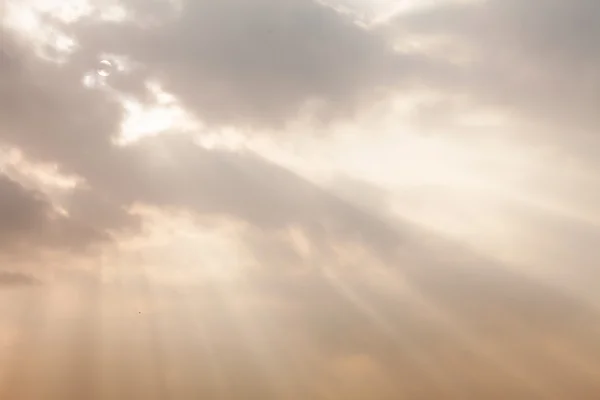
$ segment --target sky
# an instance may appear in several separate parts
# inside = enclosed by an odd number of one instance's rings
[[[600,392],[600,297],[597,290],[600,231],[599,117],[596,111],[600,90],[600,3],[592,0],[4,0],[0,68],[0,399],[258,399],[262,400],[535,399],[597,399]]]

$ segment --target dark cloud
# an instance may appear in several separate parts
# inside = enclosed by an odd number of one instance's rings
[[[61,67],[32,58],[22,60],[24,67],[17,76],[7,76],[4,82],[6,88],[0,100],[5,104],[0,112],[7,125],[0,137],[4,144],[20,148],[32,159],[57,164],[60,171],[80,177],[90,189],[79,190],[67,201],[69,208],[80,218],[105,226],[110,220],[115,227],[136,224],[125,210],[136,202],[159,206],[188,208],[199,213],[218,214],[232,216],[262,227],[279,227],[297,224],[315,231],[329,230],[337,234],[346,231],[358,233],[363,228],[370,232],[371,219],[292,173],[249,153],[206,150],[195,145],[190,138],[180,135],[173,135],[149,138],[126,148],[115,147],[110,140],[117,135],[121,117],[118,105],[104,93],[87,90],[80,85],[79,79],[85,70],[78,64]],[[374,232],[365,236],[376,242],[380,237]]]
[[[386,39],[377,33],[360,28],[348,18],[317,2],[304,0],[260,1],[227,0],[218,2],[184,0],[181,15],[175,18],[167,18],[165,23],[146,28],[130,24],[81,24],[72,29],[81,40],[84,50],[122,54],[141,64],[138,78],[153,77],[163,84],[165,89],[177,95],[187,107],[208,123],[266,128],[277,128],[296,118],[311,101],[323,104],[319,112],[322,118],[350,116],[362,106],[381,99],[393,86],[425,66],[418,57],[404,57],[394,54]],[[145,15],[153,12],[153,5],[135,2],[139,6],[134,8]]]
[[[21,148],[27,156],[35,161],[58,163],[62,171],[74,173],[84,168],[104,168],[104,157],[112,151],[110,139],[118,134],[122,111],[119,104],[101,92],[89,91],[80,83],[87,66],[78,64],[59,65],[38,59],[23,43],[18,61],[19,67],[3,73],[0,77],[2,88],[0,99],[0,117],[4,123],[0,139],[6,144]]]
[[[102,237],[114,232],[132,232],[139,227],[139,220],[128,213],[128,208],[138,203],[162,207],[184,208],[199,214],[218,215],[234,218],[264,229],[276,230],[296,226],[324,239],[338,236],[359,238],[384,252],[390,249],[389,233],[378,228],[380,222],[301,178],[293,173],[247,152],[210,151],[196,146],[187,136],[175,135],[147,138],[132,146],[124,148],[115,147],[110,141],[117,133],[121,114],[117,105],[106,94],[86,90],[80,86],[79,78],[85,70],[79,65],[58,66],[33,58],[23,57],[21,61],[23,66],[17,74],[5,75],[3,80],[4,90],[0,99],[4,105],[0,113],[5,124],[0,136],[2,144],[19,148],[32,160],[56,164],[60,171],[81,178],[82,184],[61,199],[62,206],[69,212],[69,218],[52,213],[49,203],[41,198],[30,204],[33,209],[19,214],[7,210],[7,217],[20,218],[14,225],[29,224],[23,234],[66,239],[62,232],[89,227],[90,233],[79,232],[71,237],[73,247],[89,240],[92,231]],[[14,204],[28,205],[16,198]]]
[[[75,56],[68,64],[58,65],[33,57],[22,43],[20,69],[3,72],[0,116],[5,124],[0,139],[4,144],[22,149],[30,159],[58,164],[60,171],[80,177],[90,189],[77,191],[67,202],[70,209],[81,219],[95,219],[94,224],[111,222],[116,227],[134,223],[125,210],[136,202],[158,205],[189,208],[197,212],[231,215],[259,226],[276,227],[298,224],[313,230],[358,231],[361,223],[370,224],[369,218],[359,214],[349,223],[343,218],[356,212],[338,200],[289,172],[252,154],[204,150],[182,136],[150,138],[127,148],[114,147],[111,140],[118,134],[122,115],[121,107],[105,92],[88,90],[81,85],[81,77],[93,66],[83,57]],[[347,90],[359,92],[374,85],[369,79],[379,79],[382,75],[366,65],[373,54],[377,67],[389,64],[391,59],[381,39],[355,26],[331,10],[310,2],[295,1],[253,4],[229,1],[222,4],[189,2],[181,19],[162,28],[147,31],[131,26],[100,26],[102,35],[120,39],[106,42],[107,46],[127,46],[117,49],[90,46],[93,51],[112,50],[137,59],[166,79],[181,79],[178,88],[194,88],[188,93],[204,97],[223,110],[234,125],[237,117],[262,119],[261,113],[274,111],[273,119],[290,118],[314,90],[317,96],[347,98],[346,94],[333,92]],[[218,96],[200,88],[211,82],[232,88],[231,97],[221,103]],[[186,30],[199,21],[198,28],[211,30],[194,38],[185,37]],[[195,74],[178,73],[169,65],[152,65],[153,60],[159,63],[166,62]],[[244,55],[245,39],[258,48]],[[315,38],[301,30],[314,24]],[[200,75],[208,66],[211,74],[226,74],[220,77]],[[245,103],[242,109],[236,109],[235,98]],[[208,108],[209,114],[219,117],[219,111]],[[293,41],[288,44],[276,42],[286,37]],[[266,43],[266,39],[276,41],[274,49]],[[85,52],[86,34],[80,33]],[[265,32],[272,25],[278,34]],[[294,18],[285,19],[284,14],[293,12]],[[159,51],[176,51],[173,57]],[[299,67],[302,62],[309,63],[306,70]],[[286,99],[289,84],[294,88]],[[145,40],[142,44],[135,44],[135,40]],[[85,205],[77,199],[87,198]],[[253,74],[266,74],[260,79]],[[212,21],[223,19],[218,25]]]
[[[101,231],[112,232],[118,234],[130,234],[137,233],[141,227],[141,223],[140,218],[131,214],[127,208],[128,204],[122,204],[115,201],[99,192],[89,188],[82,188],[72,192],[64,198],[64,207],[69,210],[70,217],[76,220],[80,221]]]
[[[34,253],[37,245],[49,248],[63,248],[82,249],[92,242],[106,240],[102,233],[93,227],[83,225],[57,212],[51,204],[41,193],[25,188],[18,183],[0,174],[0,247],[5,251],[23,251],[29,249],[28,253]]]
[[[18,272],[8,271],[0,271],[0,287],[12,287],[29,286],[36,285],[40,283],[40,281],[34,277],[30,275]]]
[[[2,236],[14,233],[35,229],[36,225],[47,218],[50,211],[49,205],[43,199],[39,193],[28,191],[17,183],[4,176],[0,176],[0,192],[2,193],[0,210],[2,223]]]

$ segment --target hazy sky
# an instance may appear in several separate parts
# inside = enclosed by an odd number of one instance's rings
[[[597,399],[600,395],[600,298],[598,294],[600,233],[600,113],[600,1],[582,0],[6,0],[0,59],[0,399],[242,399],[272,400]]]

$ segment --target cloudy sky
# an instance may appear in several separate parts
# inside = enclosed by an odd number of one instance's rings
[[[245,399],[270,400],[597,399],[600,394],[600,297],[598,293],[600,233],[600,113],[600,1],[586,0],[5,0],[0,59],[0,399]]]

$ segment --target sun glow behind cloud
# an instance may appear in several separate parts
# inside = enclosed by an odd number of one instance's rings
[[[207,396],[243,388],[245,396],[263,382],[255,398],[409,398],[441,385],[437,399],[484,391],[464,382],[470,379],[488,390],[491,377],[529,387],[530,395],[500,394],[507,398],[544,397],[555,380],[580,366],[576,374],[594,373],[597,363],[581,343],[593,343],[597,335],[568,336],[560,331],[576,313],[575,330],[594,318],[558,295],[564,293],[574,298],[583,292],[556,279],[583,273],[591,304],[597,290],[593,286],[597,197],[584,195],[584,189],[598,185],[594,171],[580,177],[575,166],[561,163],[559,139],[548,135],[553,151],[527,142],[542,126],[523,131],[517,111],[502,105],[519,104],[524,92],[493,105],[487,85],[504,94],[488,72],[468,73],[488,61],[473,43],[445,35],[406,34],[394,52],[384,46],[395,41],[385,25],[398,17],[433,12],[446,1],[324,1],[339,14],[308,1],[247,0],[189,1],[183,18],[151,31],[145,23],[163,19],[162,4],[154,1],[131,1],[131,16],[111,1],[11,1],[11,26],[42,58],[29,57],[33,71],[56,71],[52,82],[16,80],[23,100],[0,117],[16,134],[0,135],[9,144],[0,156],[1,188],[15,199],[2,217],[18,213],[14,223],[18,240],[47,226],[51,244],[66,231],[70,252],[23,261],[20,265],[42,264],[25,271],[44,284],[14,289],[0,270],[0,344],[11,326],[2,319],[10,314],[27,336],[18,339],[10,356],[0,362],[0,398],[40,398],[43,392],[58,398],[88,398],[98,388],[99,398],[144,397],[170,392],[171,397],[191,398],[200,373],[211,386]],[[405,69],[391,81],[374,79],[378,65],[392,60]],[[456,73],[485,80],[486,87],[464,95],[456,93],[471,81],[452,82]],[[362,94],[376,85],[397,86],[397,97],[377,100]],[[269,30],[281,29],[283,62],[276,62],[265,41],[276,40]],[[83,17],[97,20],[82,28],[73,24],[70,38],[57,28]],[[122,21],[142,15],[122,31],[100,20]],[[565,360],[563,373],[545,372],[537,363],[554,366]],[[304,18],[286,20],[288,4]],[[400,369],[407,378],[397,387],[393,376]],[[545,289],[550,280],[560,294]],[[29,209],[19,206],[34,196]],[[145,42],[146,33],[161,40]],[[12,233],[0,223],[0,234]],[[16,359],[15,369],[3,368]]]
[[[171,131],[181,133],[187,132],[191,134],[199,129],[201,125],[194,120],[178,103],[177,99],[171,95],[161,90],[159,86],[150,84],[149,88],[154,98],[154,104],[148,105],[133,100],[123,99],[123,106],[127,116],[123,122],[121,134],[116,143],[120,145],[126,145],[131,144],[142,138],[169,132]]]
[[[343,13],[348,13],[354,16],[362,24],[369,28],[374,28],[388,22],[396,16],[403,14],[413,13],[437,7],[445,4],[452,3],[459,4],[481,2],[487,0],[318,0],[326,4]]]
[[[55,23],[46,21],[47,17],[63,23],[70,24],[82,18],[94,15],[99,19],[111,21],[122,21],[126,16],[125,11],[114,2],[109,1],[93,5],[87,0],[56,1],[48,0],[31,0],[21,3],[9,2],[6,19],[8,28],[14,31],[30,45],[34,47],[38,56],[48,61],[64,64],[78,47],[77,40],[60,31]],[[160,85],[152,82],[146,82],[155,104],[146,104],[111,89],[109,81],[112,75],[131,71],[133,67],[124,55],[106,54],[99,54],[97,62],[89,64],[89,72],[82,77],[81,84],[89,88],[103,90],[121,102],[126,115],[122,125],[121,135],[115,142],[120,145],[125,145],[136,141],[143,137],[155,135],[176,129],[181,131],[196,130],[198,126],[173,96],[161,90]]]
[[[499,190],[509,193],[522,193],[528,189],[523,183],[534,163],[522,162],[532,158],[530,154],[515,151],[519,146],[510,143],[460,142],[451,137],[425,136],[410,125],[402,126],[395,121],[399,115],[394,110],[369,116],[364,120],[355,121],[353,125],[334,128],[325,139],[316,140],[302,135],[292,138],[275,141],[259,132],[244,132],[234,129],[203,131],[201,122],[190,116],[175,97],[162,91],[159,84],[149,85],[154,98],[150,104],[113,93],[122,103],[126,117],[123,121],[121,135],[114,142],[121,146],[133,145],[142,138],[177,131],[195,135],[197,144],[208,149],[250,150],[292,170],[320,185],[325,186],[338,175],[347,175],[384,188],[391,193],[392,198],[403,196],[407,187],[443,187],[447,190],[468,193],[479,190]],[[62,2],[44,2],[38,1],[26,7],[15,7],[9,20],[28,38],[39,41],[40,46],[51,46],[66,57],[76,46],[75,40],[64,36],[42,22],[41,15],[51,15],[67,24],[90,14],[98,7],[84,1]],[[464,226],[454,203],[439,198],[425,211],[399,204],[392,206],[396,211],[416,221],[442,229],[447,234],[458,235],[458,227]],[[338,4],[366,12],[377,21],[382,21],[398,12],[410,12],[425,7],[433,7],[435,2],[429,4],[404,1],[384,1],[373,3],[353,1]],[[500,212],[491,205],[486,205],[483,197],[462,196],[461,203],[473,201],[473,205],[461,204],[461,207],[477,206],[481,215]],[[486,127],[502,125],[502,120],[491,119],[473,114],[464,116],[466,125]],[[367,138],[364,134],[376,125],[379,135]],[[476,232],[489,228],[478,226]],[[307,129],[300,124],[298,129]],[[522,198],[530,197],[525,193]]]

